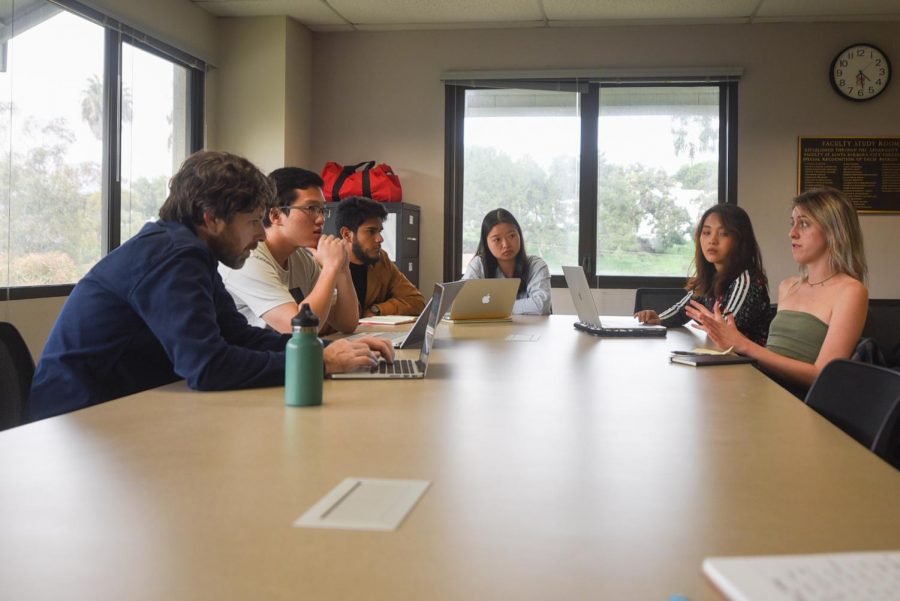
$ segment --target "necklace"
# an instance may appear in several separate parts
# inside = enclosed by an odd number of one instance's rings
[[[823,286],[825,282],[826,282],[837,275],[837,271],[833,273],[829,276],[818,282],[814,283],[808,281],[808,279],[806,283],[811,287],[819,286]]]

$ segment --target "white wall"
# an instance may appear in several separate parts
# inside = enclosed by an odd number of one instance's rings
[[[78,0],[84,4],[116,19],[138,30],[205,61],[216,65],[218,58],[218,29],[217,20],[214,16],[186,0]]]
[[[840,99],[829,87],[828,70],[831,60],[845,45],[862,40],[878,45],[890,56],[900,57],[896,23],[841,23],[831,24],[711,25],[498,30],[314,34],[313,163],[335,160],[348,163],[372,158],[388,162],[400,173],[405,199],[423,206],[422,288],[442,278],[443,229],[444,89],[439,76],[448,70],[483,70],[743,66],[739,97],[738,202],[751,214],[773,286],[795,271],[787,239],[790,200],[797,192],[797,136],[900,136],[900,86],[895,84],[873,102],[857,104]],[[863,216],[862,221],[871,270],[871,297],[900,298],[900,280],[892,261],[900,248],[896,235],[900,216]],[[632,293],[602,292],[606,313],[631,310]]]
[[[36,361],[39,358],[54,323],[66,299],[65,297],[48,298],[10,301],[0,301],[0,321],[6,321],[16,326]]]
[[[236,153],[248,158],[265,172],[287,165],[304,166],[308,164],[311,142],[311,64],[312,38],[308,29],[288,17],[261,17],[257,18],[225,18],[219,20],[220,34],[219,68],[213,72],[216,97],[209,102],[214,105],[214,117],[209,121],[211,133],[207,146]]]
[[[281,166],[284,158],[285,106],[286,98],[284,77],[286,58],[285,54],[286,20],[283,16],[249,19],[219,19],[221,45],[219,67],[216,73],[217,97],[211,101],[216,104],[216,148],[245,156],[266,172]]]
[[[313,170],[319,170],[319,166],[310,164],[312,152],[312,98],[313,82],[312,67],[313,45],[312,34],[306,27],[291,19],[286,19],[285,75],[285,120],[283,164],[278,166],[304,166]]]

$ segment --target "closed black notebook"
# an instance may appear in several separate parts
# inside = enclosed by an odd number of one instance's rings
[[[756,360],[745,356],[731,354],[721,355],[671,355],[670,361],[676,363],[698,367],[720,365],[755,363]]]

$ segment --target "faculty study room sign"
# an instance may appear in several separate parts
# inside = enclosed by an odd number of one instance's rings
[[[798,193],[817,188],[828,186],[843,190],[859,213],[900,213],[900,138],[872,138],[850,137],[818,138],[800,137],[798,145]]]

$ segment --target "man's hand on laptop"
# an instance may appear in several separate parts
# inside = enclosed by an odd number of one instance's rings
[[[353,340],[343,339],[334,341],[324,349],[325,372],[329,374],[368,369],[378,364],[379,359],[383,359],[389,363],[393,363],[393,349],[389,341],[371,337],[364,337]]]

